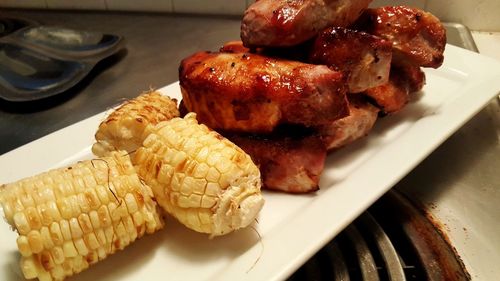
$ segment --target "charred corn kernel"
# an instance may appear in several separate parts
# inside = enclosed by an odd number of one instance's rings
[[[60,226],[60,224],[56,222],[54,222],[51,224],[49,229],[51,238],[55,245],[62,245],[62,244],[64,241],[61,231]]]
[[[261,184],[259,171],[248,155],[235,145],[217,133],[198,123],[194,113],[190,113],[183,118],[176,118],[163,122],[152,128],[151,133],[145,140],[142,147],[138,149],[133,158],[133,162],[139,174],[147,184],[151,187],[157,201],[164,209],[188,227],[196,231],[216,235],[222,235],[247,226],[254,220],[263,205],[264,201],[260,191]]]
[[[98,156],[103,156],[112,151],[119,150],[125,150],[130,153],[136,150],[142,143],[145,138],[149,133],[151,127],[163,121],[179,116],[176,101],[160,94],[159,92],[152,91],[141,95],[134,99],[129,100],[115,110],[101,123],[95,136],[96,142],[92,148],[93,153]]]
[[[49,251],[44,251],[39,255],[40,259],[40,262],[42,265],[47,271],[51,271],[55,266],[56,265]]]
[[[0,187],[0,203],[5,211],[6,219],[20,235],[16,240],[18,249],[21,254],[21,269],[27,279],[36,278],[40,280],[60,280],[83,270],[92,264],[123,248],[145,234],[139,229],[148,229],[149,234],[163,227],[157,204],[153,199],[151,189],[141,182],[126,151],[113,152],[104,158],[80,162],[70,167],[54,170]]]

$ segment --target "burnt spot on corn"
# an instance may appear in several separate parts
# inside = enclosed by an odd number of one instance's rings
[[[134,193],[134,196],[137,201],[137,204],[139,208],[142,208],[144,206],[145,202],[144,197],[141,192],[140,193],[137,189]]]
[[[188,160],[189,159],[185,158],[175,167],[175,171],[177,172],[181,172],[185,170],[186,168],[187,163],[188,165]]]

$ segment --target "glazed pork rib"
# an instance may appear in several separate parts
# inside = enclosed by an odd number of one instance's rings
[[[344,27],[348,26],[354,22],[368,6],[372,0],[259,0],[251,5],[245,12],[242,22],[241,29],[241,38],[245,46],[250,47],[280,47],[293,46],[306,41],[312,38],[322,30],[329,26],[335,26]]]
[[[350,115],[325,125],[319,126],[316,129],[328,151],[332,151],[345,146],[367,135],[373,127],[378,117],[379,110],[380,109],[368,102],[364,96],[356,94],[348,95]]]
[[[315,136],[299,137],[293,137],[275,134],[272,136],[252,136],[234,135],[226,136],[250,155],[252,159],[257,165],[260,171],[264,188],[292,193],[303,193],[315,191],[319,189],[318,183],[323,170],[327,152],[325,147],[321,139]]]
[[[295,127],[279,128],[269,135],[223,134],[249,154],[260,169],[264,188],[292,193],[304,193],[319,190],[318,181],[323,170],[327,152],[347,145],[367,135],[374,125],[378,115],[379,109],[371,104],[361,95],[348,95],[350,115],[327,124],[306,130]]]
[[[258,54],[244,53],[221,53],[199,52],[183,60],[179,70],[179,78],[184,104],[189,111],[196,112],[199,121],[216,130],[235,131],[250,133],[269,133],[278,125],[283,123],[292,124],[300,124],[306,126],[314,126],[327,123],[349,115],[345,93],[347,89],[342,73],[334,71],[325,66],[307,64],[299,62],[267,57]]]
[[[438,68],[443,62],[443,54],[446,42],[446,31],[438,18],[431,14],[416,8],[412,8],[404,6],[390,6],[366,10],[353,26],[354,29],[365,31],[369,33],[383,38],[392,42],[394,51],[393,56],[393,61],[399,64],[411,64],[417,66]]]
[[[392,114],[397,112],[404,108],[407,103],[409,102],[411,93],[421,90],[425,82],[425,75],[418,66],[407,65],[401,66],[392,65],[389,80],[386,84],[380,86],[368,89],[363,93],[372,99],[380,108],[385,114]]]
[[[321,32],[315,39],[309,55],[309,62],[316,64],[324,64],[335,70],[343,72],[348,78],[349,93],[357,93],[387,83],[389,76],[392,54],[392,44],[388,41],[367,33],[339,27],[330,27]]]

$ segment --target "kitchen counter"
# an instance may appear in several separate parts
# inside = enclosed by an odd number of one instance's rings
[[[37,139],[50,133],[103,111],[150,88],[159,88],[178,80],[178,67],[181,59],[199,50],[217,50],[223,42],[239,38],[240,19],[228,17],[223,18],[158,14],[148,14],[89,12],[10,11],[2,9],[0,16],[18,17],[33,20],[45,25],[57,25],[80,30],[89,30],[125,36],[126,48],[114,56],[100,62],[80,84],[63,94],[44,100],[26,103],[12,103],[0,100],[0,154],[4,153]]]

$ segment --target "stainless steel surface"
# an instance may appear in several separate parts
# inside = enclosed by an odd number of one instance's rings
[[[455,23],[444,23],[447,33],[447,43],[455,45],[478,53],[478,49],[470,32],[467,27],[461,24]]]
[[[133,97],[150,88],[158,88],[178,80],[178,66],[181,59],[196,51],[203,50],[216,50],[224,41],[239,39],[240,18],[231,18],[171,15],[163,14],[141,14],[121,13],[26,11],[0,10],[0,17],[17,17],[24,18],[48,25],[56,25],[73,29],[86,30],[122,35],[126,41],[126,49],[115,56],[99,63],[81,83],[62,95],[40,101],[25,103],[10,103],[0,99],[0,154],[4,153],[50,133],[103,111],[127,98]]]

